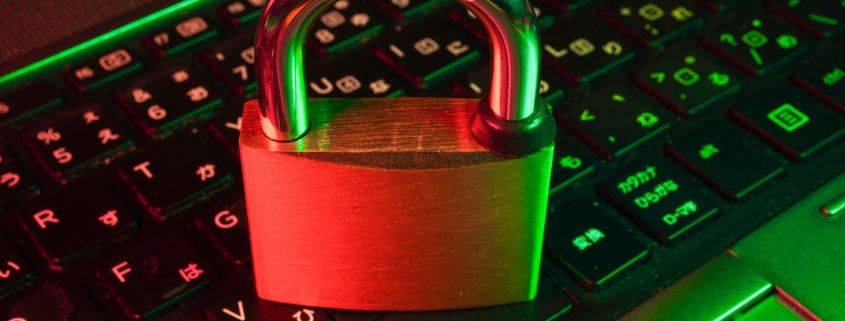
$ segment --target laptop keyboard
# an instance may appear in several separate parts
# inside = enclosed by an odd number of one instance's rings
[[[842,57],[845,14],[841,1],[749,0],[647,1],[535,0],[543,43],[540,95],[551,105],[558,127],[542,272],[536,301],[472,310],[411,313],[338,311],[261,302],[254,292],[237,141],[243,103],[256,97],[253,38],[262,0],[217,1],[176,15],[136,36],[127,36],[80,59],[9,85],[0,95],[0,198],[5,215],[0,216],[0,320],[279,320],[613,320],[709,260],[843,170],[845,123],[845,61]],[[310,97],[482,97],[490,84],[489,47],[479,21],[463,7],[448,0],[340,0],[322,14],[307,37],[307,90]],[[299,233],[280,226],[279,233]]]

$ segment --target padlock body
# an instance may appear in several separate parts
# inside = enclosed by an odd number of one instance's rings
[[[292,304],[354,310],[402,311],[456,309],[514,303],[533,299],[536,293],[553,150],[553,144],[524,158],[504,158],[491,153],[477,144],[469,131],[470,116],[478,107],[478,100],[457,99],[400,98],[396,99],[315,100],[308,102],[312,125],[307,136],[295,143],[272,142],[261,133],[258,101],[248,102],[244,108],[240,145],[257,291],[262,299]]]

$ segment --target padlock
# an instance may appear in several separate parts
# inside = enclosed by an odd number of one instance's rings
[[[490,94],[482,99],[395,98],[387,99],[306,99],[302,48],[309,26],[334,0],[269,0],[260,19],[255,50],[259,97],[244,106],[240,146],[256,288],[260,299],[307,306],[357,310],[397,311],[457,309],[497,305],[532,300],[536,294],[556,128],[546,105],[538,95],[540,50],[538,31],[529,2],[522,0],[458,0],[478,17],[490,34],[492,81]]]

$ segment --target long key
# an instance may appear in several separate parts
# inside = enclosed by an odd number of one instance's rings
[[[135,143],[129,132],[109,113],[104,110],[98,105],[93,105],[65,112],[58,116],[41,123],[25,132],[24,140],[35,155],[52,177],[60,181],[64,181],[89,168],[110,163],[111,161],[132,151]]]
[[[114,244],[137,228],[136,219],[105,185],[96,178],[89,178],[77,184],[72,185],[47,199],[29,206],[20,212],[19,221],[45,257],[53,266],[67,265],[97,250]]]
[[[160,71],[137,82],[117,96],[127,110],[144,130],[148,134],[155,137],[164,137],[172,133],[175,128],[208,112],[213,108],[222,105],[221,95],[193,69],[187,66],[182,65]]]
[[[586,290],[593,291],[602,289],[632,271],[648,258],[649,254],[644,244],[635,238],[619,224],[613,221],[591,202],[584,199],[577,199],[558,208],[549,214],[546,222],[544,246],[549,249],[552,260],[576,279]]]
[[[602,157],[608,160],[623,154],[644,142],[654,138],[668,130],[669,124],[667,117],[638,96],[633,91],[618,85],[611,85],[598,90],[587,98],[571,106],[565,107],[556,115],[560,124],[593,149]]]
[[[132,160],[125,163],[119,170],[119,175],[122,179],[134,192],[139,200],[154,218],[162,220],[190,206],[195,202],[203,200],[229,186],[232,180],[232,174],[225,164],[206,147],[194,136],[194,135],[187,134],[171,139],[146,151]]]
[[[666,150],[669,155],[693,173],[699,176],[725,198],[731,201],[743,200],[769,183],[784,175],[785,171],[779,160],[775,159],[761,146],[750,137],[731,124],[724,121],[718,121],[705,124],[673,142]]]
[[[133,320],[148,319],[175,307],[177,303],[196,293],[218,277],[215,268],[199,254],[193,245],[181,234],[174,232],[167,232],[163,234],[155,235],[113,254],[97,263],[97,276],[105,287],[113,296],[127,316]]]

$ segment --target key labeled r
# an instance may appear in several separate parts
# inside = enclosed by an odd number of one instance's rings
[[[55,218],[55,215],[53,211],[48,209],[49,210],[44,210],[37,213],[32,216],[38,224],[42,229],[47,229],[47,223],[51,223],[58,224],[60,219]]]

